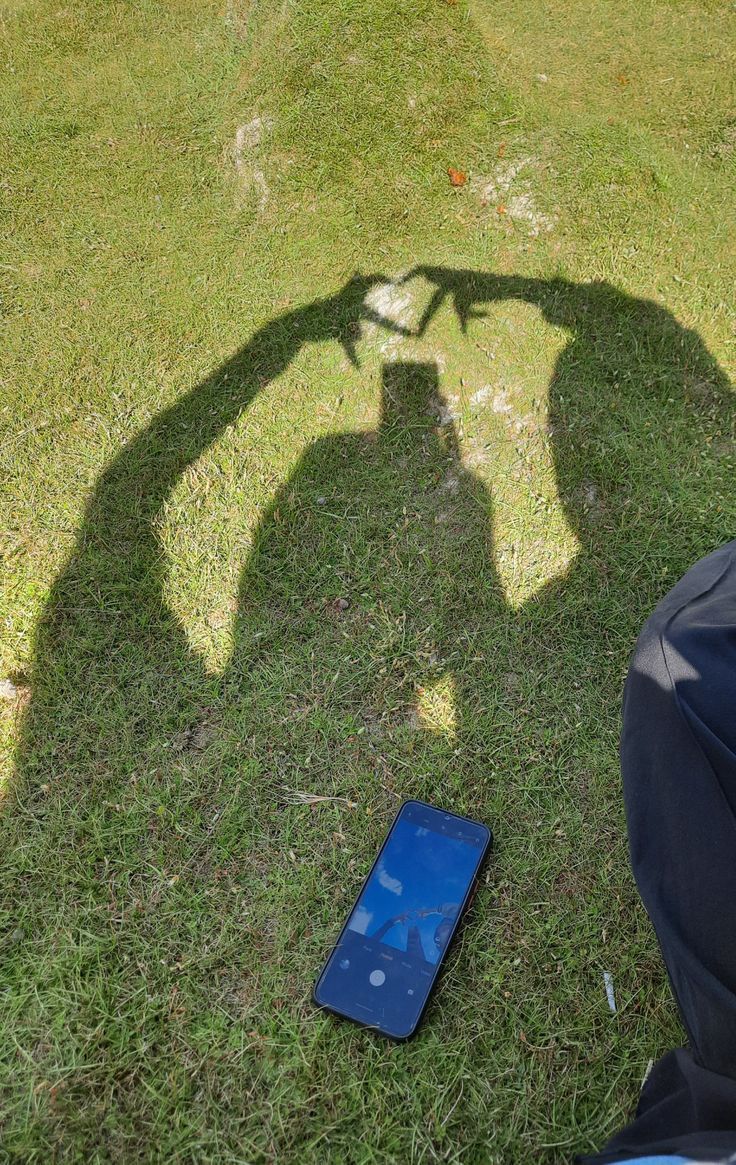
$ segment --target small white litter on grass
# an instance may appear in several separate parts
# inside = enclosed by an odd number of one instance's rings
[[[7,679],[0,680],[0,699],[13,700],[18,696],[18,690],[11,680]]]
[[[641,1086],[642,1090],[643,1089],[650,1075],[654,1065],[653,1059],[649,1059],[642,1081]]]
[[[390,361],[396,358],[399,349],[405,337],[402,332],[410,332],[416,326],[417,314],[415,291],[409,283],[403,283],[401,274],[394,280],[389,280],[370,289],[365,298],[365,306],[378,317],[400,330],[391,332],[382,339],[379,348],[380,354]],[[365,327],[366,335],[371,339],[375,339],[381,329],[379,323],[375,322]]]
[[[469,468],[482,468],[488,466],[494,458],[489,450],[487,445],[476,437],[470,437],[468,444],[468,448],[463,455],[463,464]]]
[[[460,406],[460,399],[458,394],[449,394],[445,399],[438,396],[433,396],[430,402],[430,411],[437,419],[440,425],[450,425],[461,418],[462,414]]]
[[[529,225],[529,234],[533,237],[538,236],[542,231],[549,232],[553,230],[556,220],[544,214],[537,210],[531,194],[527,192],[510,198],[507,205],[507,215],[515,222],[523,222]]]
[[[470,401],[471,405],[480,405],[486,402],[493,392],[492,385],[486,384],[478,390],[471,396]]]
[[[611,1012],[616,1013],[617,1010],[614,991],[613,978],[611,971],[604,971],[603,976],[608,1004]]]
[[[401,282],[401,276],[396,281],[389,280],[370,289],[365,298],[365,303],[381,317],[397,325],[409,327],[411,320],[411,310],[415,301],[409,284]]]
[[[539,159],[527,155],[515,161],[500,163],[491,175],[477,177],[471,180],[469,188],[482,204],[491,208],[498,226],[508,220],[517,225],[525,225],[531,238],[554,229],[556,217],[546,215],[537,209],[531,189],[531,182],[527,172],[539,167]]]
[[[502,389],[494,390],[492,385],[486,384],[472,395],[470,399],[471,405],[476,406],[484,405],[489,402],[492,410],[495,414],[508,416],[514,413],[514,409],[508,398],[508,389]]]
[[[251,120],[237,128],[233,148],[233,157],[236,173],[243,196],[254,186],[257,194],[259,210],[264,211],[269,199],[269,191],[263,170],[255,162],[254,155],[264,136],[272,127],[272,121],[257,115]]]
[[[506,390],[501,390],[494,395],[492,402],[492,408],[494,413],[502,415],[513,413],[513,408],[508,399],[508,395]]]
[[[236,167],[241,171],[244,165],[244,156],[246,151],[250,152],[260,143],[264,126],[263,120],[260,116],[256,116],[251,121],[240,126],[236,132],[234,152]]]

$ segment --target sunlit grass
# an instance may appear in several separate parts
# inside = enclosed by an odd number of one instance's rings
[[[632,1112],[647,1061],[682,1038],[657,952],[629,876],[617,759],[620,690],[638,626],[688,563],[734,533],[734,415],[725,378],[734,374],[734,12],[720,3],[549,5],[316,0],[307,5],[29,3],[5,14],[0,52],[5,242],[2,263],[0,678],[17,682],[18,698],[0,704],[1,876],[0,1119],[7,1158],[242,1162],[564,1161],[597,1145]],[[398,1051],[314,1011],[309,988],[400,798],[423,797],[489,821],[498,850],[422,1035]],[[450,295],[417,336],[436,287],[428,273],[404,280],[417,263],[541,279],[463,315]],[[344,332],[328,304],[357,270],[377,278],[363,298],[376,317]],[[385,415],[387,389],[405,367],[432,396],[409,425]],[[156,420],[200,384],[210,400],[159,431]],[[228,362],[261,329],[264,339],[245,369]],[[155,507],[156,476],[180,456],[182,464]],[[244,383],[258,394],[218,424]],[[619,1010],[609,1013],[602,971],[612,971]],[[299,311],[322,298],[327,321]],[[453,189],[448,166],[469,176]]]

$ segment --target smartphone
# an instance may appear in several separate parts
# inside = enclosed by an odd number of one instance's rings
[[[479,872],[492,844],[491,830],[485,825],[412,799],[403,803],[314,988],[314,1000],[320,1006],[376,1030],[395,1040],[405,1040],[415,1032],[429,999],[448,948],[476,888]]]

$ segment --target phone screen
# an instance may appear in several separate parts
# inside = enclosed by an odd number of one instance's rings
[[[490,831],[483,825],[415,801],[404,803],[352,910],[314,991],[317,1003],[399,1038],[405,1038],[415,1029],[434,982],[442,958],[453,935],[490,842]]]

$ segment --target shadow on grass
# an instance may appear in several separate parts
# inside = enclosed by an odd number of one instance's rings
[[[5,947],[10,1021],[24,1056],[6,1051],[3,1073],[18,1072],[16,1088],[33,1098],[28,1145],[114,1143],[122,1128],[155,1128],[161,1112],[210,1094],[242,1115],[242,1101],[228,1096],[228,1052],[202,1083],[202,1021],[216,998],[270,1033],[283,1010],[305,1019],[309,981],[347,899],[333,907],[346,864],[333,838],[345,828],[360,846],[365,818],[348,827],[335,811],[320,826],[290,804],[303,791],[350,799],[360,782],[385,806],[408,794],[452,805],[489,820],[500,837],[564,817],[591,860],[569,866],[567,891],[583,898],[595,889],[595,853],[621,835],[617,788],[596,786],[596,760],[576,754],[579,739],[609,749],[627,653],[648,610],[688,564],[733,534],[734,403],[729,384],[699,338],[663,308],[610,287],[424,267],[415,271],[435,287],[420,333],[448,299],[466,330],[488,305],[513,299],[529,304],[569,334],[549,388],[549,433],[560,497],[581,549],[570,569],[516,611],[507,606],[494,563],[491,496],[485,483],[461,463],[453,421],[446,422],[434,366],[398,363],[384,368],[382,420],[375,433],[329,436],[312,445],[261,520],[241,582],[232,658],[222,676],[209,675],[162,597],[166,566],[156,531],[164,504],[183,473],[308,344],[338,339],[353,358],[366,319],[402,331],[366,308],[366,297],[380,277],[356,277],[334,296],[280,316],[254,334],[244,348],[125,446],[100,477],[70,561],[53,586],[36,638],[31,701],[22,719],[16,779],[3,804]],[[553,896],[561,874],[540,857],[537,869],[516,870]],[[276,875],[270,846],[277,845],[279,863],[292,846],[303,865]],[[421,690],[426,721],[436,717],[434,731],[418,733],[413,711]],[[167,1101],[146,1086],[159,1072],[169,1076]],[[52,1100],[38,1084],[62,1073],[64,1083]],[[264,919],[285,915],[293,915],[283,933]],[[371,855],[374,837],[358,851],[360,869]]]

